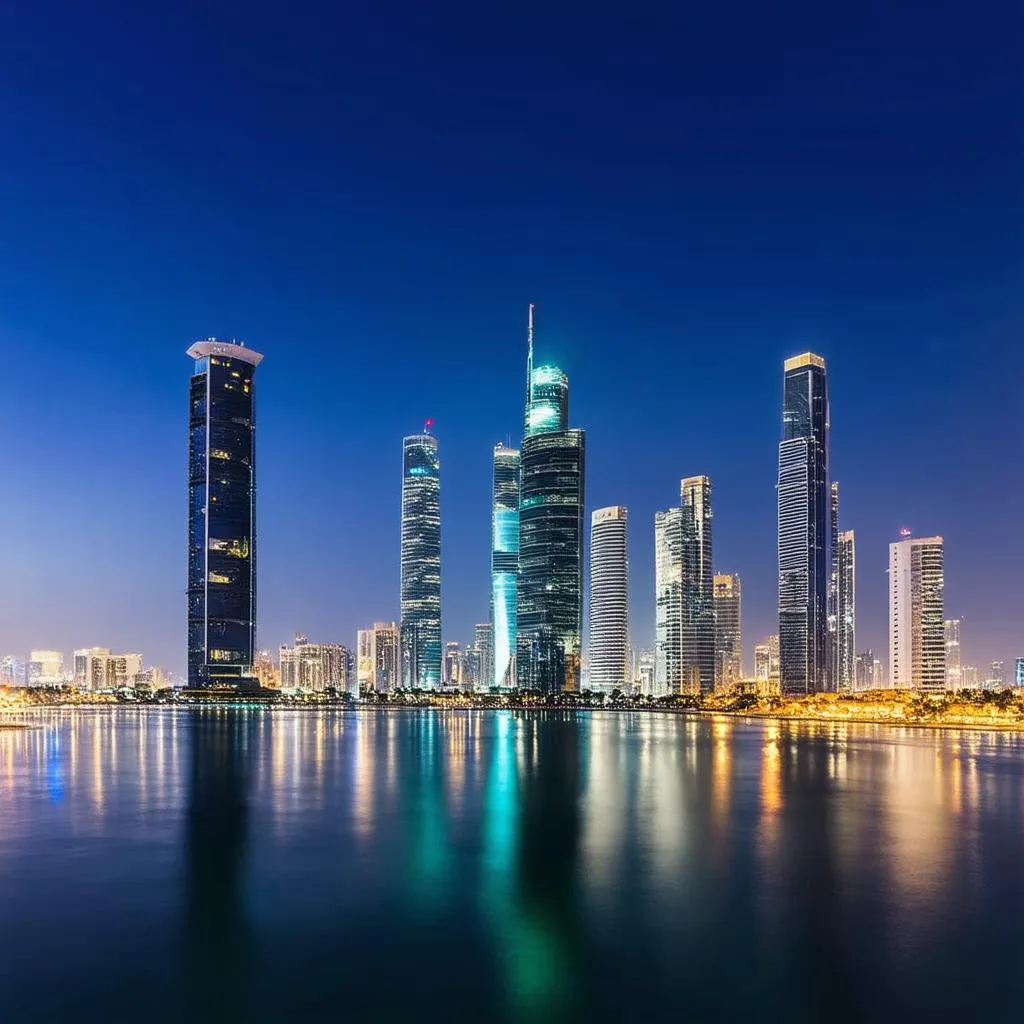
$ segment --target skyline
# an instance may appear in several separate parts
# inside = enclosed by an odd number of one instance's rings
[[[763,635],[775,632],[775,476],[779,436],[780,364],[788,355],[811,349],[827,359],[832,407],[832,475],[842,483],[844,527],[856,530],[858,649],[886,650],[887,546],[906,527],[945,538],[946,614],[962,620],[965,664],[982,665],[1020,655],[1024,556],[1015,523],[1023,499],[1015,383],[1024,369],[1018,109],[1023,93],[1013,33],[993,31],[985,55],[962,52],[956,16],[936,11],[924,24],[906,10],[848,12],[839,28],[810,5],[768,40],[786,46],[784,67],[766,41],[763,15],[737,20],[724,11],[668,12],[652,24],[472,10],[396,33],[383,12],[324,13],[322,24],[295,21],[295,48],[282,52],[278,23],[256,4],[225,65],[225,24],[211,25],[204,14],[137,11],[134,21],[108,11],[80,24],[48,15],[45,4],[5,13],[3,83],[13,100],[0,109],[11,158],[0,168],[0,214],[8,244],[0,253],[0,354],[32,375],[3,391],[0,478],[0,563],[5,571],[0,653],[94,645],[141,651],[154,662],[183,674],[182,419],[187,363],[180,350],[197,336],[244,338],[268,357],[260,371],[259,647],[276,649],[296,632],[352,644],[356,629],[398,617],[397,441],[432,416],[444,452],[444,638],[470,639],[487,615],[492,445],[512,438],[522,417],[522,305],[535,300],[540,310],[539,349],[567,372],[572,386],[573,422],[588,430],[587,510],[620,503],[630,510],[631,610],[636,640],[653,634],[653,513],[677,501],[679,479],[706,473],[715,484],[715,572],[737,572],[744,579],[744,664]],[[318,501],[298,491],[300,479],[317,479]]]

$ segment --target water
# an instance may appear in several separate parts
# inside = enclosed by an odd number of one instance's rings
[[[38,713],[33,730],[0,733],[0,1014],[5,1021],[560,1020],[862,1020],[1017,1019],[1024,996],[1024,736],[606,713],[89,711]]]

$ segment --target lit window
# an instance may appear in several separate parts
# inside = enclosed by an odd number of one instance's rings
[[[232,578],[230,576],[211,571],[208,575],[208,582],[218,584],[228,584],[232,582]]]
[[[214,448],[210,450],[210,457],[223,460],[231,460],[231,453],[222,449]]]

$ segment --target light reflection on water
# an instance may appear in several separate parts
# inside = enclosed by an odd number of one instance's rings
[[[1024,995],[1016,960],[1023,949],[1024,740],[1011,734],[615,713],[82,711],[28,715],[35,729],[0,732],[0,911],[8,936],[0,971],[13,1020],[88,1013],[114,1019],[279,1019],[300,1007],[306,1017],[416,1014],[418,1019],[620,1019],[635,1015],[817,1020],[841,1010],[845,1020],[1005,1011]]]

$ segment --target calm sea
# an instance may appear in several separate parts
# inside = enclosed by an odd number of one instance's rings
[[[1024,1016],[1024,738],[1015,735],[610,713],[114,711],[37,713],[30,731],[0,731],[0,1019],[7,1021],[356,1021],[649,1020],[866,1021],[1013,1020]]]

